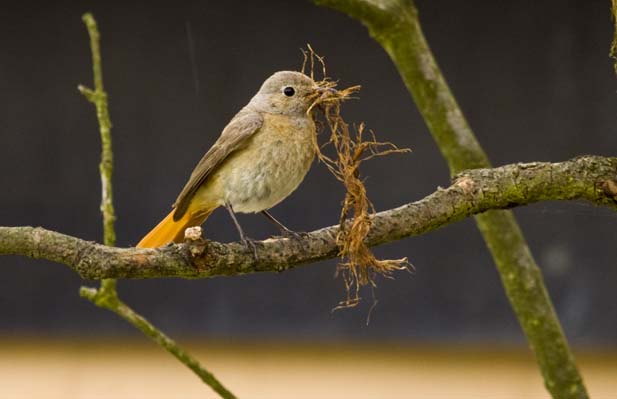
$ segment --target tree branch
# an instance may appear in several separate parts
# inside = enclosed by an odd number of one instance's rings
[[[92,64],[95,90],[87,88],[82,85],[78,86],[79,91],[95,106],[98,120],[102,147],[99,169],[101,180],[102,192],[100,209],[102,213],[103,221],[104,244],[109,248],[115,246],[116,238],[114,223],[116,219],[113,204],[112,188],[113,158],[111,131],[112,125],[108,110],[107,94],[104,89],[101,57],[100,50],[100,36],[96,21],[91,13],[86,13],[81,17],[88,31],[92,56]],[[229,391],[207,370],[193,357],[158,329],[120,300],[116,288],[116,279],[109,277],[102,279],[100,288],[81,287],[80,295],[94,303],[96,306],[110,310],[124,319],[170,353],[195,373],[202,381],[208,385],[224,399],[235,399],[234,395]],[[102,260],[92,260],[98,263]]]
[[[137,313],[120,300],[115,290],[82,287],[80,291],[80,295],[88,299],[94,303],[99,307],[107,309],[117,314],[174,356],[196,374],[203,382],[209,386],[224,399],[235,399],[236,397],[220,383],[214,375],[207,370],[193,357],[173,340],[158,329],[142,316]]]
[[[107,94],[104,89],[103,82],[102,65],[100,51],[100,36],[95,19],[89,12],[83,15],[82,19],[88,31],[92,56],[93,72],[95,89],[94,91],[82,85],[78,85],[78,90],[95,106],[98,120],[101,140],[101,161],[99,165],[99,170],[101,178],[101,209],[103,220],[104,244],[110,246],[114,246],[116,239],[114,224],[116,218],[113,203],[112,177],[113,173],[113,158],[111,132],[112,124],[110,118],[108,109]]]
[[[95,91],[79,84],[78,89],[86,99],[95,106],[101,141],[101,160],[99,166],[99,172],[101,179],[101,202],[100,209],[103,221],[103,241],[105,245],[114,246],[116,241],[116,236],[114,224],[116,219],[113,203],[112,177],[113,173],[113,157],[111,133],[112,124],[109,116],[107,96],[103,83],[102,63],[100,51],[100,36],[96,21],[91,13],[87,13],[82,16],[82,20],[86,26],[89,35],[92,61],[93,76]],[[117,296],[116,290],[116,283],[112,278],[101,281],[101,295],[110,295]]]
[[[164,277],[203,278],[261,272],[280,272],[302,264],[335,257],[338,253],[335,238],[339,226],[330,226],[311,232],[301,240],[278,238],[257,242],[258,261],[254,260],[252,253],[239,243],[224,244],[200,239],[180,245],[170,245],[156,249],[122,248],[109,247],[41,228],[25,227],[0,227],[0,255],[21,255],[65,264],[87,279],[116,278],[153,278]],[[378,213],[373,217],[371,230],[367,238],[368,244],[372,246],[426,233],[487,210],[509,208],[546,200],[583,200],[617,209],[617,158],[585,156],[559,163],[538,162],[508,165],[492,169],[477,169],[464,172],[456,176],[452,185],[446,189],[441,188],[421,200]]]
[[[386,51],[394,63],[421,113],[450,168],[452,174],[468,169],[491,167],[488,158],[472,131],[445,80],[424,36],[413,0],[313,0],[317,3],[339,10],[358,20],[368,28],[370,34]],[[510,211],[495,211],[476,216],[476,223],[494,259],[508,298],[539,364],[547,388],[555,398],[588,398],[587,392],[543,281],[542,276],[517,222]]]

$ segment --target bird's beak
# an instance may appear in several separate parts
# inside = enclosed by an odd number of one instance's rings
[[[338,97],[338,91],[335,89],[331,87],[327,87],[315,86],[314,90],[321,99],[336,97]]]
[[[326,94],[329,95],[334,95],[338,93],[336,89],[329,87],[324,87],[316,86],[314,90],[319,94],[322,95]]]

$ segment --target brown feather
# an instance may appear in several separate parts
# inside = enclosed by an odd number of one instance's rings
[[[242,147],[246,140],[254,134],[263,124],[263,118],[259,112],[244,107],[228,124],[217,141],[203,157],[192,172],[190,178],[177,198],[173,206],[175,209],[172,220],[177,221],[182,217],[188,208],[194,195],[197,191],[216,168],[232,153]]]

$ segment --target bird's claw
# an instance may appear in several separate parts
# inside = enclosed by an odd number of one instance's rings
[[[304,232],[298,232],[287,229],[281,231],[283,238],[294,239],[298,241],[301,241],[308,236],[308,233]]]
[[[247,250],[252,252],[255,260],[256,261],[258,260],[257,249],[257,247],[254,240],[251,239],[243,236],[242,241],[243,243],[247,249]]]

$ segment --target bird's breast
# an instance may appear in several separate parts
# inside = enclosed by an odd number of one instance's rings
[[[293,192],[303,180],[309,169],[314,157],[313,138],[315,134],[315,124],[309,117],[290,117],[278,115],[264,114],[264,122],[261,128],[249,139],[244,147],[236,151],[221,168],[219,172],[224,194],[224,200],[232,204],[235,210],[239,212],[258,212],[273,207]]]

